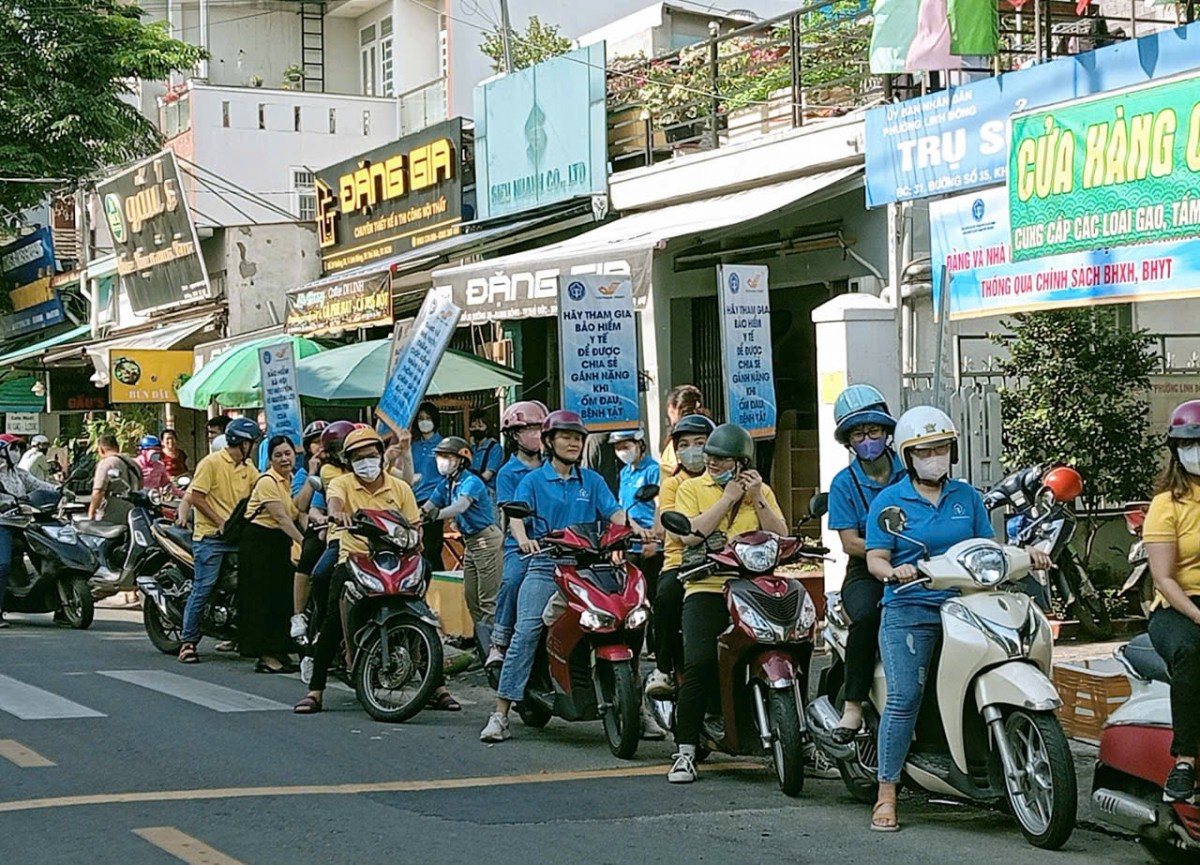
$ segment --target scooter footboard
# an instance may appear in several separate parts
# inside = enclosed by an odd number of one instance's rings
[[[1033,711],[1050,711],[1060,707],[1063,703],[1051,680],[1034,664],[1021,662],[1010,662],[987,670],[976,678],[974,685],[976,704],[981,709],[993,705],[1009,705]]]

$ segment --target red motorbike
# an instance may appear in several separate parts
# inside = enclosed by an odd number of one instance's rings
[[[608,745],[615,756],[627,760],[636,753],[641,732],[639,680],[635,665],[650,615],[645,578],[640,570],[622,558],[634,535],[627,526],[582,524],[547,534],[538,540],[555,562],[554,579],[560,593],[546,608],[545,627],[524,697],[515,707],[526,726],[542,728],[555,716],[568,721],[602,721]],[[533,513],[522,503],[507,503],[503,507],[509,518],[528,519]],[[655,486],[649,497],[658,494]]]
[[[375,720],[395,723],[411,719],[426,705],[437,686],[443,665],[443,649],[438,630],[438,617],[424,602],[430,575],[421,555],[419,532],[397,511],[357,510],[347,531],[367,541],[368,553],[351,553],[346,563],[352,579],[345,582],[339,603],[344,636],[344,668],[333,672],[353,687],[364,709]]]
[[[732,624],[718,639],[718,660],[722,719],[706,722],[697,756],[703,759],[711,750],[733,755],[770,755],[783,793],[798,796],[804,785],[804,770],[811,745],[805,718],[808,670],[814,642],[817,613],[815,603],[800,581],[774,573],[779,566],[806,558],[821,560],[828,550],[805,545],[803,540],[755,530],[725,540],[719,533],[705,539],[706,561],[682,570],[679,579],[688,580],[719,573],[737,574],[725,584],[724,593]],[[675,535],[693,535],[690,519],[675,511],[662,514],[662,525]],[[673,700],[652,700],[651,708],[661,725],[674,730],[675,708]]]

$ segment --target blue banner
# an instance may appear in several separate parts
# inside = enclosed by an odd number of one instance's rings
[[[773,377],[773,360],[770,323],[769,270],[765,265],[718,266],[721,336],[723,352],[727,421],[744,427],[756,438],[770,438],[776,434],[777,408]]]
[[[949,193],[1006,182],[1009,149],[1007,123],[1013,113],[1130,86],[1200,68],[1200,22],[1132,40],[1087,53],[1038,65],[866,112],[866,199],[868,207]]]
[[[31,283],[41,278],[52,276],[56,273],[56,267],[51,228],[43,227],[34,232],[0,248],[0,282],[10,289]]]
[[[396,353],[396,358],[376,411],[377,416],[397,433],[410,427],[439,362],[449,343],[461,314],[461,309],[451,302],[446,292],[429,291],[407,337]]]
[[[606,276],[588,275],[565,280],[559,300],[559,322],[564,408],[578,413],[590,432],[631,429],[640,424],[638,389],[638,347],[631,281],[628,276]]]
[[[0,337],[13,337],[32,333],[66,321],[65,314],[61,299],[56,295],[53,299],[4,316],[0,316]]]
[[[301,441],[302,428],[300,400],[296,380],[296,362],[293,343],[289,341],[264,347],[259,350],[260,378],[264,399],[264,412],[267,417],[267,437],[286,436],[299,445]]]

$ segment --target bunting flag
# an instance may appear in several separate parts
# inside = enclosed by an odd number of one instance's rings
[[[998,52],[998,15],[994,0],[874,0],[873,12],[874,24],[870,47],[870,69],[873,74],[895,74],[914,71],[957,70],[963,67],[962,56],[992,55]]]
[[[999,18],[996,0],[947,0],[947,9],[951,35],[950,49],[952,54],[960,56],[992,56],[999,52]]]

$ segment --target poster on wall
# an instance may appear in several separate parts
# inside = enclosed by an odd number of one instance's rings
[[[331,333],[393,324],[392,271],[378,273],[309,286],[289,292],[287,296],[286,333],[311,337]]]
[[[631,279],[624,276],[591,276],[566,279],[559,298],[559,338],[561,357],[563,408],[577,413],[591,432],[633,429],[640,424],[638,392],[638,346]]]
[[[177,390],[190,376],[194,369],[194,356],[192,351],[181,351],[113,348],[109,350],[110,389],[110,402],[115,403],[178,403]]]
[[[398,351],[382,396],[376,410],[376,415],[396,433],[409,429],[416,414],[417,408],[450,341],[462,311],[453,303],[446,292],[429,291],[406,339]]]
[[[770,319],[769,270],[767,266],[745,265],[730,266],[722,265],[718,269],[721,334],[726,400],[726,418],[748,430],[754,438],[772,438],[776,433],[777,405],[774,385]]]
[[[286,436],[296,443],[301,442],[301,408],[296,379],[296,362],[293,345],[290,341],[263,347],[259,351],[260,382],[262,387],[268,437]]]

